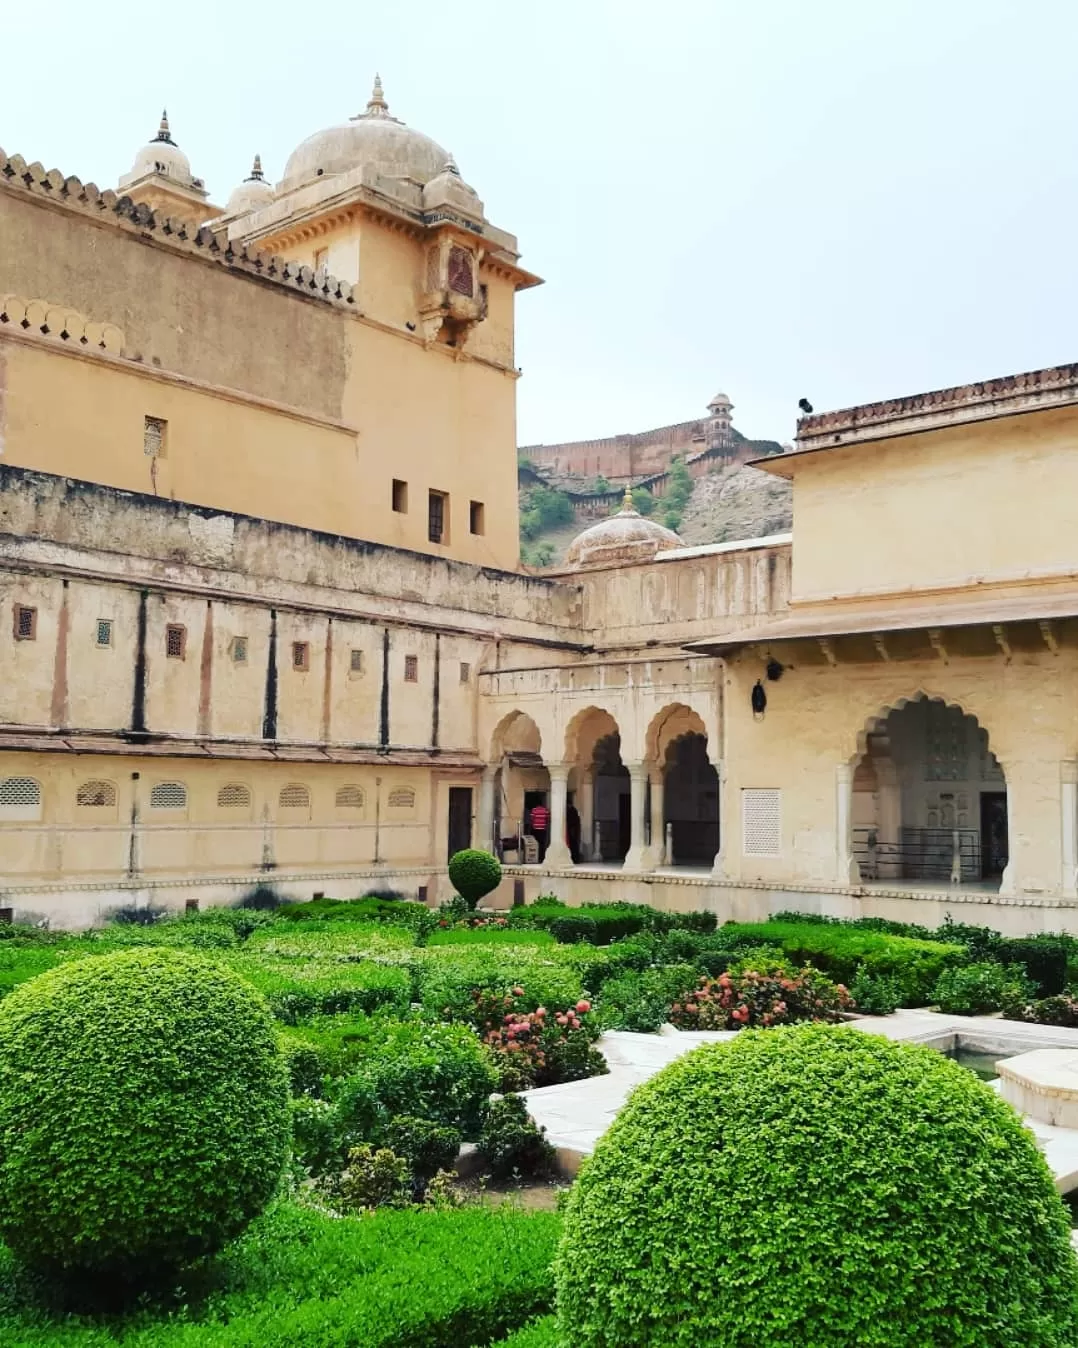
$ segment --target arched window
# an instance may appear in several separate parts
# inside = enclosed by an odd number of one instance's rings
[[[249,809],[251,805],[251,791],[246,785],[239,783],[229,783],[220,787],[217,794],[217,807],[228,809]]]
[[[14,776],[0,780],[0,820],[21,821],[37,820],[40,816],[42,797],[41,784],[31,777]]]
[[[117,792],[115,786],[111,781],[92,779],[81,783],[76,792],[76,806],[80,808],[115,808],[117,803]]]
[[[391,808],[406,809],[411,809],[415,807],[416,793],[413,787],[397,787],[390,792],[388,798],[388,804]]]
[[[310,810],[310,792],[306,785],[298,783],[290,783],[281,788],[278,800],[279,807],[283,809],[299,809]]]
[[[362,809],[365,803],[365,797],[363,789],[357,785],[344,785],[337,790],[335,798],[335,804],[337,808]]]
[[[151,789],[150,800],[151,809],[174,810],[185,810],[187,806],[187,788],[183,783],[169,781],[155,783]]]

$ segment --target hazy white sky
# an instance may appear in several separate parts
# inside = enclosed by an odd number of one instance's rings
[[[306,134],[363,110],[377,68],[393,113],[450,148],[495,223],[518,234],[525,264],[547,280],[518,301],[519,441],[556,440],[637,430],[697,416],[719,388],[735,402],[735,425],[751,436],[789,440],[803,394],[820,410],[1078,359],[1076,237],[1078,4],[1071,0],[553,0],[464,6],[435,0],[326,0],[307,6],[113,0],[0,0],[0,146],[111,187],[168,105],[174,135],[217,202],[246,174],[255,149],[273,180]]]

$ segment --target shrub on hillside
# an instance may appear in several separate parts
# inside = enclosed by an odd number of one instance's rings
[[[496,857],[488,852],[477,849],[465,849],[454,854],[448,862],[448,876],[458,895],[464,899],[469,908],[474,910],[479,901],[495,890],[500,882],[502,873],[501,866]]]
[[[785,1348],[794,1342],[840,1348],[1015,1348],[1067,1348],[1078,1340],[1078,1265],[1070,1246],[1069,1221],[1043,1157],[1013,1109],[967,1071],[925,1047],[893,1043],[850,1027],[807,1026],[747,1034],[688,1053],[636,1090],[603,1137],[570,1194],[556,1270],[560,1333],[573,1348],[754,1344],[754,1348]]]
[[[932,995],[940,1010],[949,1014],[970,1015],[982,1015],[1027,1002],[1033,994],[1034,986],[1025,976],[1021,966],[1005,966],[992,962],[981,962],[946,970],[940,975]]]
[[[185,952],[142,948],[62,965],[18,989],[0,1005],[0,1235],[23,1259],[45,1265],[123,1273],[158,1266],[178,1265],[218,1248],[239,1232],[267,1204],[279,1181],[288,1148],[288,1081],[265,1003],[233,973]]]

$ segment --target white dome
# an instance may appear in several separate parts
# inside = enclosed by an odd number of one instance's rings
[[[733,404],[729,398],[725,393],[720,392],[716,394],[708,405],[710,410],[717,407],[732,408]]]
[[[367,164],[383,177],[409,179],[424,185],[440,174],[450,157],[447,151],[431,139],[389,115],[380,80],[376,75],[372,96],[364,113],[344,124],[320,131],[304,140],[288,158],[281,187],[291,188],[319,177],[342,174]]]
[[[260,155],[255,154],[251,174],[231,193],[224,214],[231,216],[244,215],[261,208],[274,200],[275,194],[273,188],[265,180],[261,165]]]
[[[190,185],[193,180],[189,159],[172,141],[166,110],[162,116],[157,136],[137,153],[131,171],[123,181],[129,181],[156,173],[172,178],[185,185]]]
[[[591,526],[572,540],[565,554],[566,566],[576,569],[599,566],[609,566],[651,560],[660,552],[682,547],[684,543],[675,532],[639,514],[632,504],[631,490],[627,488],[622,509],[614,515]]]

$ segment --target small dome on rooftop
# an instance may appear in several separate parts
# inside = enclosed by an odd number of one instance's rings
[[[194,182],[189,160],[172,139],[166,109],[162,114],[157,134],[151,142],[140,149],[136,156],[130,173],[121,180],[121,184],[155,173],[172,178],[185,185],[190,185]]]
[[[611,566],[651,560],[659,553],[684,546],[677,533],[641,515],[633,506],[631,488],[627,487],[622,507],[616,514],[589,527],[572,540],[565,554],[565,566],[575,569],[603,566]]]
[[[302,142],[293,152],[286,163],[281,188],[292,188],[322,176],[340,175],[366,164],[383,177],[411,180],[423,186],[439,175],[450,158],[448,152],[430,138],[390,116],[380,78],[376,75],[372,94],[365,111],[346,123],[317,132]]]
[[[717,407],[732,408],[733,404],[727,395],[722,392],[718,392],[708,404],[709,409],[713,409]]]
[[[260,155],[255,154],[250,175],[231,193],[224,213],[230,216],[247,214],[264,206],[274,200],[275,193],[271,185],[265,179],[261,164]]]

